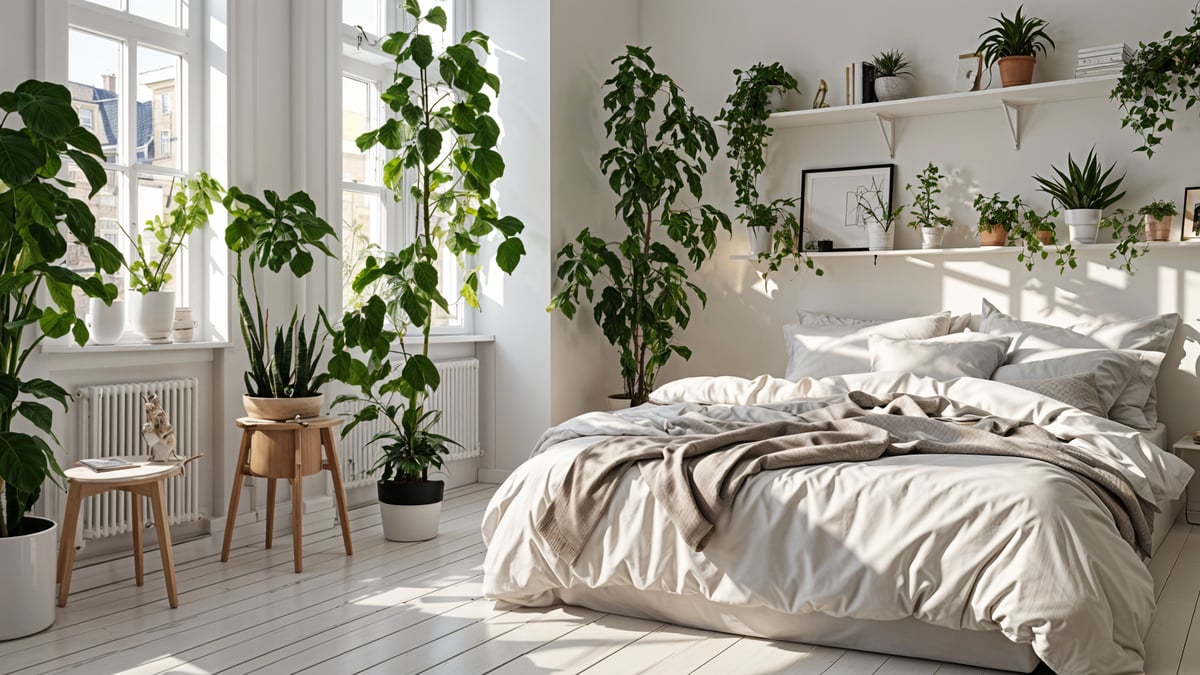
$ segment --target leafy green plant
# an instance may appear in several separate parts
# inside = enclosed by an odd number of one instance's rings
[[[1011,232],[1019,221],[1023,204],[1020,196],[1016,195],[1010,200],[1002,199],[997,192],[990,196],[982,194],[977,195],[973,202],[973,207],[979,215],[978,233],[992,232],[995,227],[1003,227]]]
[[[1118,266],[1132,276],[1135,272],[1133,265],[1133,261],[1149,252],[1149,246],[1139,238],[1145,231],[1137,214],[1123,209],[1116,209],[1112,214],[1102,219],[1098,226],[1110,229],[1115,243],[1114,250],[1109,253],[1109,258],[1115,260],[1120,256],[1122,263]]]
[[[1109,166],[1107,170],[1102,170],[1093,148],[1090,152],[1082,168],[1068,154],[1068,165],[1066,173],[1055,167],[1050,167],[1055,175],[1049,179],[1034,175],[1034,179],[1040,186],[1040,190],[1050,195],[1057,206],[1067,210],[1078,209],[1105,209],[1116,203],[1125,196],[1125,192],[1118,192],[1125,176],[1109,179],[1115,168],[1115,164]]]
[[[1149,216],[1156,220],[1160,220],[1178,215],[1178,210],[1176,205],[1173,201],[1163,200],[1156,200],[1140,208],[1137,213],[1142,216]]]
[[[767,122],[770,115],[768,107],[771,96],[792,91],[799,92],[796,80],[778,63],[767,65],[759,63],[746,70],[735,69],[736,86],[715,120],[724,123],[730,134],[726,155],[731,161],[730,178],[735,188],[735,204],[740,210],[737,219],[749,228],[764,228],[771,233],[772,249],[759,257],[768,266],[763,276],[779,270],[789,258],[795,258],[795,272],[803,265],[820,275],[824,272],[817,268],[811,258],[795,250],[800,225],[794,213],[796,198],[780,198],[765,204],[761,203],[757,183],[765,168],[766,139],[773,133]]]
[[[1160,145],[1164,134],[1174,129],[1174,114],[1180,104],[1187,110],[1193,109],[1200,100],[1200,6],[1193,8],[1191,24],[1181,33],[1177,35],[1168,30],[1159,41],[1141,42],[1136,52],[1123,69],[1120,79],[1110,94],[1110,98],[1118,100],[1123,111],[1122,128],[1130,128],[1142,138],[1143,144],[1134,152],[1144,152],[1148,158],[1153,157],[1156,147]]]
[[[294,312],[288,329],[276,326],[273,341],[268,312],[263,309],[258,286],[259,271],[265,269],[277,274],[286,267],[297,278],[307,275],[314,266],[313,250],[333,257],[325,238],[336,240],[336,231],[317,214],[315,204],[305,192],[297,192],[285,199],[270,189],[264,192],[265,201],[231,186],[223,201],[232,218],[225,235],[227,247],[237,254],[235,281],[242,335],[248,351],[250,369],[243,374],[247,394],[253,397],[276,398],[299,398],[317,395],[320,386],[329,380],[327,374],[317,372],[324,348],[316,349],[321,328],[321,320],[315,320],[310,330]],[[246,297],[245,270],[247,266],[253,301],[252,307]]]
[[[1031,208],[1024,211],[1021,219],[1011,225],[1008,240],[1022,244],[1017,259],[1031,272],[1038,260],[1047,260],[1051,252],[1038,235],[1039,232],[1056,232],[1055,220],[1060,214],[1054,208],[1042,214]],[[1055,264],[1061,274],[1068,269],[1075,269],[1077,265],[1074,246],[1070,242],[1055,247],[1054,252],[1056,256]]]
[[[82,319],[76,316],[74,290],[110,304],[117,296],[117,287],[102,281],[100,273],[116,273],[125,262],[117,248],[96,234],[96,220],[87,203],[70,196],[66,190],[74,185],[59,176],[65,162],[70,161],[84,174],[93,198],[107,182],[101,143],[80,123],[67,87],[31,79],[0,95],[0,209],[0,487],[5,507],[0,512],[0,537],[22,536],[24,517],[39,498],[43,483],[48,479],[61,486],[61,472],[51,448],[43,437],[12,429],[19,417],[56,442],[53,431],[54,410],[38,400],[55,401],[66,410],[70,396],[61,386],[47,379],[21,377],[28,358],[45,338],[71,337],[83,346],[90,335]],[[68,235],[89,255],[93,274],[86,277],[62,264],[68,250]],[[9,124],[19,119],[21,126]]]
[[[676,251],[682,251],[697,270],[715,250],[718,229],[731,230],[730,217],[709,204],[691,208],[681,203],[685,192],[697,201],[702,199],[702,179],[719,147],[711,123],[695,112],[671,77],[657,71],[649,49],[631,46],[613,62],[618,72],[604,83],[605,133],[617,144],[601,157],[601,167],[619,201],[615,210],[628,232],[621,241],[607,242],[583,228],[575,240],[559,251],[556,275],[563,283],[549,306],[573,319],[582,297],[593,306],[593,315],[608,341],[620,350],[620,366],[625,392],[636,406],[646,401],[658,371],[674,355],[690,359],[691,350],[675,342],[675,331],[687,328],[692,316],[689,291],[704,305],[708,297],[700,287],[688,280],[688,272]]]
[[[910,68],[912,64],[905,57],[904,53],[899,49],[884,51],[874,56],[871,62],[875,70],[876,77],[886,77],[911,76]]]
[[[1048,21],[1035,17],[1023,16],[1023,6],[1020,6],[1013,18],[1008,18],[1002,13],[998,17],[990,17],[997,25],[979,35],[981,41],[976,50],[982,57],[984,68],[990,68],[1002,58],[1012,56],[1030,56],[1035,57],[1040,53],[1045,55],[1047,43],[1052,49],[1056,46],[1053,40],[1045,31]]]
[[[145,230],[155,238],[153,252],[149,254],[142,231],[134,237],[122,230],[133,246],[135,258],[128,264],[132,289],[143,294],[160,291],[173,278],[169,271],[171,264],[190,236],[195,230],[204,226],[213,212],[213,202],[219,203],[225,191],[220,183],[202,171],[185,182],[184,189],[176,191],[176,179],[172,179],[170,199],[174,206],[166,215],[156,215],[145,223]]]
[[[347,308],[339,327],[328,326],[334,339],[329,369],[333,377],[358,389],[359,394],[339,396],[334,403],[360,402],[355,418],[343,428],[343,436],[362,422],[384,418],[390,426],[371,441],[384,443],[384,480],[408,482],[427,480],[429,467],[439,467],[447,443],[428,430],[441,414],[423,405],[440,384],[439,372],[427,353],[436,307],[449,313],[451,304],[441,291],[440,256],[449,255],[463,268],[471,257],[480,265],[488,261],[482,253],[485,239],[498,234],[494,260],[499,269],[510,275],[526,252],[519,235],[525,227],[519,219],[499,213],[492,194],[493,184],[503,176],[506,164],[497,147],[501,128],[489,111],[500,91],[500,78],[486,69],[481,58],[490,52],[489,37],[473,30],[435,55],[431,34],[447,28],[447,13],[438,6],[423,14],[418,0],[405,0],[401,8],[415,21],[412,30],[389,33],[379,46],[394,62],[393,82],[380,95],[390,114],[379,127],[360,135],[355,142],[362,151],[379,145],[389,157],[383,168],[384,184],[399,197],[407,192],[414,207],[412,243],[398,250],[369,256],[353,283],[354,293],[371,293],[362,306]],[[470,307],[479,308],[477,267],[467,271],[458,293]],[[422,334],[421,351],[410,350],[403,340],[411,328]]]
[[[906,189],[912,195],[913,200],[909,213],[913,218],[908,225],[914,229],[939,227],[948,228],[953,227],[953,222],[949,217],[940,215],[936,197],[941,191],[941,181],[945,178],[938,167],[931,162],[923,171],[918,174],[916,187],[911,183],[906,185]]]
[[[888,231],[897,221],[903,210],[903,205],[899,205],[894,208],[889,208],[888,203],[883,194],[883,188],[873,176],[871,187],[862,186],[855,192],[858,207],[863,211],[864,219],[876,222],[881,225],[884,232]]]

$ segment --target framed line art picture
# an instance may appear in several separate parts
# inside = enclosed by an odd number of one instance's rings
[[[878,184],[887,200],[888,209],[892,209],[895,163],[872,165],[803,170],[802,175],[800,221],[801,227],[800,249],[804,250],[804,241],[832,240],[834,250],[866,250],[869,244],[864,215],[858,203],[858,194]]]
[[[1191,240],[1200,239],[1200,232],[1197,232],[1197,227],[1200,223],[1200,186],[1186,188],[1183,204],[1181,233],[1180,240]]]

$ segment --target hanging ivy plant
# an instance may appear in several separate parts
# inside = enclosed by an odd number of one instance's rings
[[[1173,130],[1174,120],[1172,116],[1182,104],[1185,110],[1192,110],[1200,100],[1200,4],[1192,12],[1192,23],[1183,33],[1176,35],[1167,30],[1161,40],[1140,44],[1136,53],[1124,67],[1118,83],[1111,93],[1111,98],[1119,101],[1124,114],[1122,128],[1130,128],[1142,138],[1143,144],[1134,152],[1144,152],[1148,158],[1153,156],[1156,147],[1160,145],[1164,134]]]

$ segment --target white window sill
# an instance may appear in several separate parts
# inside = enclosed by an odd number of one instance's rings
[[[91,344],[81,347],[73,342],[64,341],[44,342],[40,348],[43,353],[54,354],[84,354],[138,352],[166,352],[179,351],[223,349],[233,347],[232,343],[227,341],[197,341],[180,343],[152,344],[131,340],[123,340],[114,345],[99,345]]]
[[[477,343],[491,343],[495,342],[495,335],[455,334],[430,334],[430,344],[454,344]],[[423,337],[419,335],[414,336],[410,334],[403,341],[405,345],[421,345],[423,342]]]

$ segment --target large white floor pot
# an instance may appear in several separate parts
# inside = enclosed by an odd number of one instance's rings
[[[174,327],[175,291],[156,291],[148,293],[132,293],[131,314],[134,327],[148,342],[169,342]]]
[[[24,637],[41,631],[53,624],[55,617],[55,592],[57,564],[57,524],[51,520],[29,516],[24,519],[24,535],[0,538],[0,640],[9,640]]]
[[[378,481],[377,487],[385,540],[407,542],[430,540],[437,536],[444,490],[444,481],[428,481],[407,483]]]

